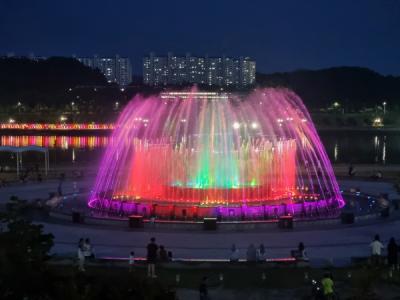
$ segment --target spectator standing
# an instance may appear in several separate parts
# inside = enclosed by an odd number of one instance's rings
[[[327,273],[325,273],[323,278],[321,282],[324,296],[324,299],[329,300],[335,299],[334,298],[334,282],[333,282],[331,274]]]
[[[168,254],[164,246],[162,245],[160,245],[159,250],[159,257],[161,262],[166,262],[170,259],[168,259]]]
[[[156,243],[155,242],[156,240],[153,236],[150,240],[150,242],[147,246],[147,255],[148,273],[148,277],[154,278],[158,278],[157,277],[155,273],[155,265],[157,258],[158,247]]]
[[[230,261],[231,262],[238,262],[239,260],[239,255],[240,257],[239,250],[234,243],[231,248]]]
[[[355,169],[353,165],[351,164],[350,163],[348,170],[348,174],[351,178],[352,177],[355,175]]]
[[[371,250],[371,263],[376,266],[380,265],[381,261],[381,253],[384,248],[383,244],[380,242],[380,238],[379,235],[375,235],[374,241],[370,244]]]
[[[307,259],[307,256],[304,244],[303,242],[300,242],[298,246],[298,251],[299,257],[297,258],[302,259]]]
[[[199,289],[200,300],[207,300],[209,299],[208,288],[208,278],[204,276],[200,284]]]
[[[168,251],[167,255],[168,253],[168,260],[171,261],[173,260],[173,256],[172,251]]]
[[[78,270],[81,272],[85,272],[85,267],[84,269],[85,262],[85,258],[82,247],[78,247],[78,253],[77,251],[78,259]]]
[[[387,254],[388,264],[390,267],[395,268],[398,264],[398,254],[399,248],[394,238],[392,237],[389,242],[387,248]]]
[[[78,247],[82,249],[83,249],[84,241],[84,239],[82,238],[80,238],[78,243]]]
[[[247,250],[246,257],[247,257],[247,261],[250,262],[256,262],[257,258],[257,251],[254,245],[255,244],[250,244]]]
[[[90,239],[88,238],[86,238],[83,244],[83,252],[86,259],[93,258],[94,258],[94,253],[93,248],[90,242]]]
[[[129,257],[129,272],[133,272],[134,268],[135,259],[135,255],[134,251],[131,251]]]
[[[265,261],[266,259],[266,253],[265,246],[262,244],[260,244],[259,249],[257,251],[257,260],[260,261]]]

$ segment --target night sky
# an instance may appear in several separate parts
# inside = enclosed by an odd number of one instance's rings
[[[249,56],[256,59],[259,72],[289,71],[301,68],[314,69],[336,66],[358,66],[367,67],[384,74],[400,75],[400,0],[324,0],[224,1],[220,0],[206,1],[196,1],[74,0],[0,0],[0,54],[13,53],[17,55],[27,55],[31,53],[46,56],[59,55],[72,56],[112,55],[117,54],[131,57],[135,73],[140,74],[142,56],[152,51],[158,54],[165,54],[169,51],[179,54],[191,53],[197,55],[219,56],[223,54],[231,56]]]

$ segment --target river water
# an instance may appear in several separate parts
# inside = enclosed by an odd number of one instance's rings
[[[370,131],[320,131],[320,137],[333,164],[334,163],[352,163],[383,164],[400,164],[400,132]],[[50,162],[52,165],[60,163],[77,162],[81,162],[88,163],[98,161],[110,140],[109,136],[99,135],[74,136],[70,135],[0,135],[0,146],[15,146],[20,147],[34,145],[48,148],[50,155]],[[8,165],[14,166],[15,155],[5,152],[0,152],[0,162],[1,166]],[[23,154],[24,163],[34,163],[43,154],[31,152]]]

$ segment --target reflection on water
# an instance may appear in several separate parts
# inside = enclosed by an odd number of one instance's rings
[[[332,162],[339,163],[400,163],[400,133],[386,132],[327,132],[321,131],[320,136],[322,141]],[[67,136],[61,135],[41,136],[37,135],[27,136],[4,135],[0,137],[0,146],[14,146],[19,147],[32,145],[49,148],[53,156],[57,158],[57,161],[62,160],[73,162],[78,161],[84,158],[90,159],[94,155],[101,155],[103,149],[111,142],[111,138],[106,136]]]
[[[384,136],[383,139],[382,155],[382,163],[386,163],[386,136]]]
[[[334,151],[334,162],[337,162],[338,158],[339,147],[337,141],[335,142]]]
[[[322,141],[326,148],[328,154],[332,161],[336,163],[375,163],[384,164],[388,163],[392,164],[396,163],[396,164],[400,163],[400,133],[396,132],[321,132],[320,135]]]

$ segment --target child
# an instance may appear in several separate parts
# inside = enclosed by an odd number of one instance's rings
[[[134,270],[135,254],[133,251],[131,251],[129,257],[129,272],[132,272]]]

